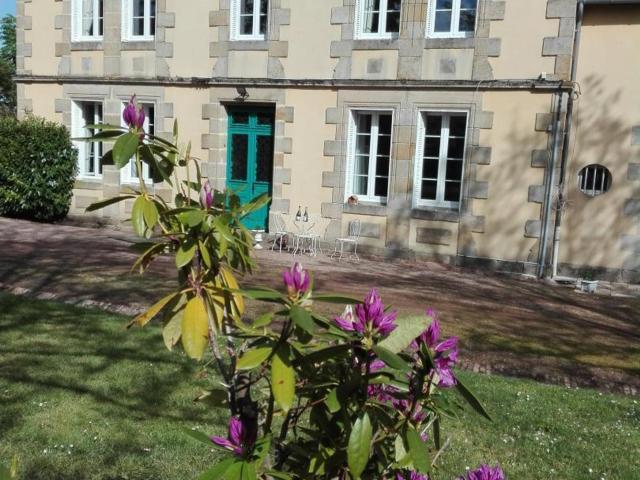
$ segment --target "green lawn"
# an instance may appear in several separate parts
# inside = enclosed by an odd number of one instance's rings
[[[94,480],[190,480],[214,460],[212,452],[183,434],[181,428],[196,428],[209,433],[222,433],[225,422],[214,410],[191,401],[208,381],[200,378],[198,367],[178,353],[166,352],[158,329],[124,331],[125,318],[94,311],[0,294],[0,459],[6,463],[15,453],[21,458],[21,477],[27,480]],[[640,468],[640,405],[637,399],[543,385],[534,382],[465,373],[460,374],[473,387],[496,418],[492,424],[469,413],[462,417],[463,422],[449,420],[444,431],[452,437],[436,479],[450,479],[483,461],[500,462],[512,479],[637,479]]]

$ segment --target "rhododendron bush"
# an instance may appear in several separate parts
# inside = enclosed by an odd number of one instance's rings
[[[444,336],[435,312],[429,311],[421,318],[402,321],[397,311],[387,306],[374,288],[362,299],[319,293],[314,289],[312,275],[297,263],[283,273],[282,289],[240,289],[236,277],[251,272],[251,235],[242,225],[242,217],[265,205],[266,198],[259,198],[244,207],[232,193],[217,192],[200,176],[197,161],[190,156],[189,148],[179,149],[176,128],[173,143],[145,134],[134,99],[123,114],[128,127],[94,126],[100,138],[116,141],[112,154],[115,164],[124,167],[133,156],[140,169],[143,162],[179,192],[172,205],[148,192],[143,183],[129,194],[91,207],[95,209],[123,200],[133,200],[132,222],[137,233],[145,239],[144,252],[136,264],[143,272],[154,258],[167,252],[175,256],[180,286],[131,323],[143,326],[155,318],[163,321],[163,336],[169,349],[181,343],[186,354],[197,360],[210,358],[220,380],[205,396],[218,407],[228,412],[227,434],[211,436],[191,431],[190,435],[203,442],[202,456],[211,455],[211,468],[200,476],[201,480],[308,479],[354,479],[421,480],[438,477],[438,459],[447,452],[442,443],[441,420],[467,406],[488,418],[486,410],[455,374],[458,355],[458,340]],[[505,478],[501,468],[484,466],[459,478],[495,480]],[[244,306],[246,299],[264,305],[258,318],[246,318]],[[317,312],[320,302],[335,305],[335,315],[329,318]],[[192,166],[196,178],[181,178]],[[212,456],[212,446],[220,451]]]

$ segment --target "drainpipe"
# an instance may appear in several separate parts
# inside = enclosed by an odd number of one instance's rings
[[[547,165],[547,174],[545,180],[544,207],[542,222],[542,228],[540,245],[538,257],[538,278],[543,278],[545,274],[548,250],[549,233],[551,209],[552,209],[553,185],[555,184],[556,168],[559,150],[560,138],[563,92],[561,89],[556,95],[553,126],[552,143],[552,150],[550,158]]]
[[[552,264],[552,279],[557,276],[561,235],[561,230],[564,199],[564,193],[566,170],[569,154],[572,130],[573,128],[573,118],[578,61],[581,39],[581,33],[584,16],[584,11],[585,5],[640,5],[640,0],[579,0],[577,5],[576,22],[571,69],[571,76],[572,90],[569,95],[567,107],[565,134],[563,144],[560,170],[560,174],[554,233]]]
[[[557,276],[559,253],[561,237],[561,231],[563,208],[565,200],[564,193],[566,174],[566,169],[569,155],[573,125],[574,106],[575,96],[575,84],[577,76],[577,69],[581,38],[581,33],[584,14],[585,0],[580,0],[577,5],[576,26],[574,38],[573,53],[571,67],[571,77],[572,89],[569,95],[567,106],[565,133],[563,141],[558,190],[558,197],[556,207],[555,226],[554,231],[552,261],[552,279]]]

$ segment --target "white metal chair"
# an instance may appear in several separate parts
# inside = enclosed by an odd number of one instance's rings
[[[360,261],[357,251],[358,246],[361,233],[361,221],[358,219],[349,223],[348,230],[348,236],[344,238],[336,238],[334,250],[330,257],[332,259],[338,256],[338,261],[341,261],[344,255],[345,245],[353,245],[353,254],[351,255],[356,261]]]
[[[295,224],[298,233],[294,233],[294,250],[293,255],[308,253],[311,255],[315,255],[314,244],[315,246],[315,238],[313,232],[315,225],[315,219],[312,215],[307,222],[297,221]]]
[[[276,213],[273,215],[273,219],[275,230],[273,233],[274,237],[273,242],[271,249],[273,252],[278,245],[279,247],[279,252],[282,253],[283,245],[287,240],[289,233],[287,227],[287,223],[285,218],[285,214],[281,213]]]
[[[320,215],[316,215],[313,219],[314,224],[309,234],[312,236],[313,247],[314,255],[317,255],[318,251],[322,254],[324,254],[322,247],[322,242],[325,238],[326,232],[331,220]]]

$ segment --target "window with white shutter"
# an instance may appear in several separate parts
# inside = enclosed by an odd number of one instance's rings
[[[101,41],[103,37],[104,25],[104,0],[72,0],[71,8],[72,10],[72,41],[76,42],[83,41]]]
[[[356,6],[356,12],[355,31],[357,39],[389,39],[399,36],[401,13],[401,0],[358,0]]]
[[[465,153],[466,149],[467,117],[467,112],[446,112],[429,111],[421,113],[418,131],[415,165],[414,182],[414,207],[431,207],[458,208],[462,192]]]
[[[140,179],[136,163],[134,158],[132,158],[127,166],[121,169],[121,184],[139,184]],[[141,105],[145,113],[144,131],[150,135],[155,135],[155,105],[151,103],[142,103]],[[153,180],[151,176],[149,165],[143,162],[143,179],[145,183],[152,184]],[[123,126],[125,126],[123,120],[122,122]],[[127,105],[124,103],[123,108]]]
[[[269,15],[269,0],[231,0],[230,11],[230,37],[232,41],[253,40],[266,40],[268,31]]]
[[[446,38],[469,37],[474,36],[476,26],[477,14],[477,6],[478,0],[430,0],[428,9],[427,28],[427,37],[434,38]]]
[[[125,41],[153,41],[155,37],[156,23],[156,0],[122,0],[122,39]]]
[[[90,101],[77,101],[72,103],[72,130],[74,138],[80,138],[91,137],[96,130],[85,128],[89,125],[95,125],[103,123],[103,108],[102,103]],[[98,179],[102,177],[102,166],[103,146],[102,142],[86,142],[81,140],[77,140],[73,142],[78,151],[78,173],[80,178],[91,179]]]
[[[348,138],[347,173],[347,179],[346,198],[355,195],[361,201],[365,201],[381,203],[387,200],[388,193],[391,152],[393,115],[391,111],[355,110],[351,112]]]

